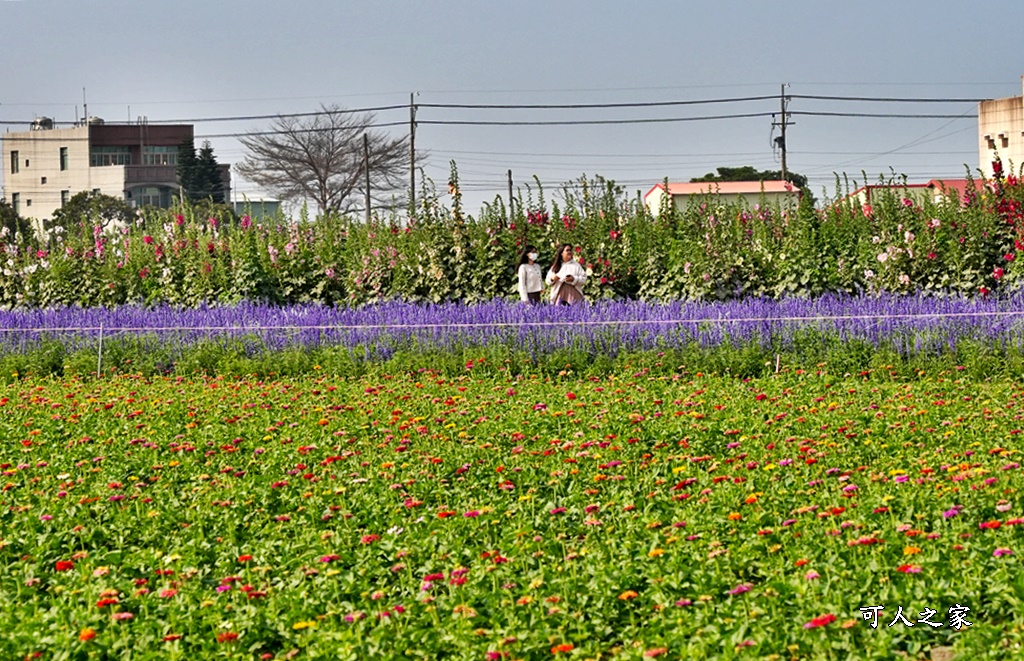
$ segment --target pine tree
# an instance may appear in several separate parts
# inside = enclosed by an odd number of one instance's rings
[[[177,174],[178,182],[182,192],[182,198],[190,200],[195,200],[194,193],[197,187],[198,162],[193,139],[190,137],[183,140],[178,149],[177,166]]]
[[[217,203],[225,203],[225,194],[224,187],[220,174],[219,165],[214,155],[214,150],[208,141],[204,142],[197,155],[192,138],[188,138],[179,146],[177,172],[179,182],[185,198],[192,202],[210,199]]]
[[[220,174],[219,166],[214,155],[212,146],[206,140],[199,152],[197,160],[195,183],[195,199],[211,199],[217,203],[223,203],[225,195],[223,183]]]

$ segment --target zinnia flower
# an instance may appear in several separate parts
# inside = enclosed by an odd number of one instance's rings
[[[742,583],[737,585],[737,586],[726,592],[731,595],[736,595],[741,594],[747,592],[751,590],[754,584],[746,583]]]
[[[830,614],[824,614],[813,619],[805,624],[803,628],[808,629],[817,628],[825,626],[837,620],[836,615]]]

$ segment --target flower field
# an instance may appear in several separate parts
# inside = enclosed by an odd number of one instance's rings
[[[894,658],[927,658],[931,647],[951,647],[963,658],[1014,658],[1024,638],[1019,446],[1024,389],[1012,381],[956,380],[955,374],[909,382],[809,371],[751,380],[693,375],[518,376],[466,372],[457,376],[420,372],[269,380],[122,376],[97,380],[26,378],[0,388],[0,657],[55,659],[369,659]]]
[[[783,366],[811,368],[822,362],[840,374],[922,362],[983,376],[1024,374],[1024,293],[988,298],[917,296],[825,296],[812,299],[746,299],[715,303],[679,302],[661,304],[632,301],[606,301],[569,308],[533,307],[501,300],[470,305],[391,302],[354,308],[307,305],[280,307],[250,303],[193,309],[155,307],[23,309],[0,312],[0,381],[23,374],[88,376],[97,370],[149,374],[292,375],[322,372],[352,376],[375,370],[405,371],[427,365],[457,373],[482,365],[514,373],[546,367],[559,371],[568,363],[602,373],[646,354],[671,372],[687,365],[701,371],[756,376]]]

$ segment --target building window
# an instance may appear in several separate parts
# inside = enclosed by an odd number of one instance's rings
[[[62,190],[61,193],[60,203],[62,208],[67,205],[70,199],[70,190]]]
[[[32,203],[32,201],[31,199],[27,199],[26,202],[26,207],[31,207]]]
[[[177,156],[179,148],[176,146],[144,146],[142,149],[142,161],[143,165],[177,165]]]
[[[20,193],[12,193],[11,201],[12,207],[15,213],[20,213]]]
[[[60,147],[60,170],[65,171],[69,169],[69,162],[68,147]]]
[[[15,174],[19,172],[20,168],[19,151],[11,151],[10,159],[10,168],[11,174]]]
[[[42,177],[41,178],[41,184],[44,185],[47,183],[47,178],[48,177],[44,176]]]
[[[137,200],[137,206],[147,206],[162,207],[166,206],[160,188],[154,187],[144,187],[146,188],[137,189],[135,193]]]
[[[129,148],[125,147],[111,146],[102,146],[100,147],[91,147],[90,152],[90,167],[97,167],[117,165],[131,165],[131,156]]]

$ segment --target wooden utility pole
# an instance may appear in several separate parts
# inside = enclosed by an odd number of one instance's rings
[[[416,208],[415,177],[415,121],[416,107],[414,103],[414,93],[410,93],[410,190],[410,216],[414,216]]]
[[[368,226],[371,220],[371,200],[370,177],[370,164],[369,155],[368,134],[364,132],[363,139],[363,148],[365,179],[365,221]]]

